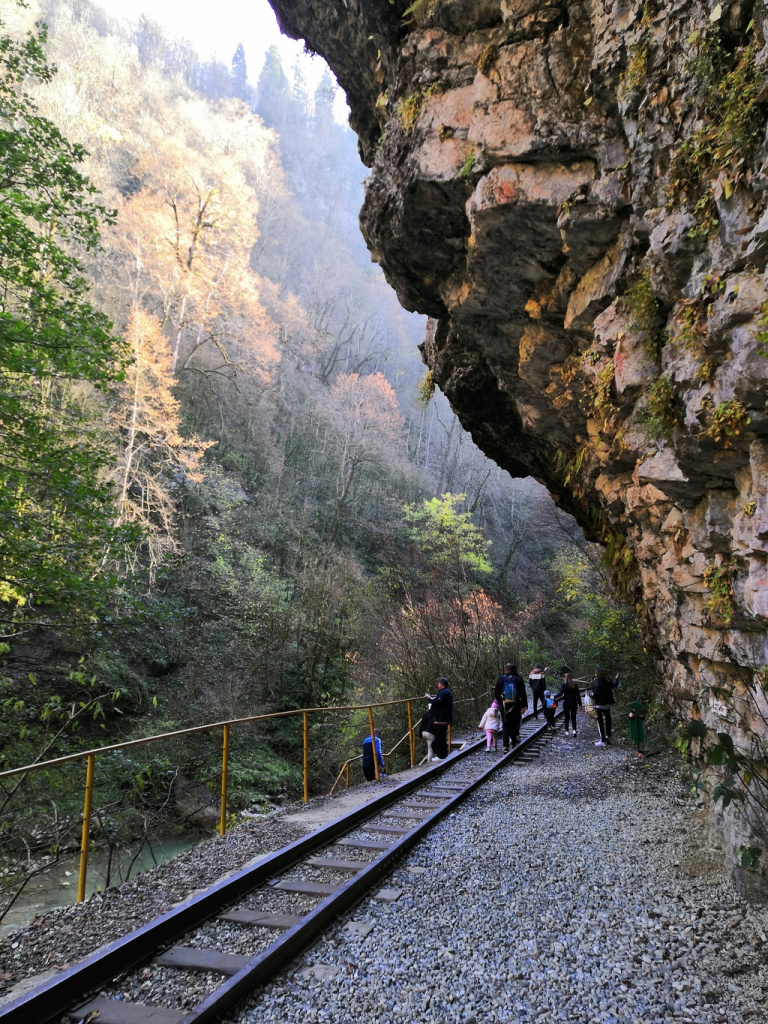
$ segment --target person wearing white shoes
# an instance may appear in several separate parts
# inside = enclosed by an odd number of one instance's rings
[[[502,722],[498,702],[494,699],[491,705],[486,711],[481,721],[478,726],[478,731],[486,731],[487,747],[487,752],[497,751],[498,741],[498,734],[502,727]]]
[[[433,727],[433,715],[429,706],[423,716],[417,728],[418,735],[425,740],[427,746],[426,763],[431,763],[433,759],[433,751],[432,744],[435,738]]]
[[[594,744],[599,747],[604,747],[611,744],[611,733],[612,727],[611,708],[614,703],[613,691],[619,684],[618,674],[611,680],[607,679],[604,669],[597,667],[595,671],[595,676],[593,681],[592,696],[593,704],[596,708],[600,739]]]
[[[538,705],[541,705],[542,712],[545,712],[544,692],[546,688],[546,674],[548,669],[542,666],[541,662],[536,662],[534,667],[528,677],[528,682],[532,696],[532,710],[534,719],[538,719]]]
[[[566,665],[561,669],[562,681],[560,689],[556,695],[556,699],[562,699],[565,720],[564,729],[566,735],[577,736],[577,711],[583,707],[581,694],[578,685],[573,679],[570,670]]]

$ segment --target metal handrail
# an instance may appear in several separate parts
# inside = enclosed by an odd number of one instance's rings
[[[382,755],[389,775],[389,768],[388,761],[391,756],[405,740],[409,740],[411,768],[416,766],[414,733],[418,725],[411,722],[412,717],[410,704],[413,699],[422,700],[426,698],[407,698],[409,725],[409,729],[391,749]],[[346,773],[346,784],[345,788],[349,789],[350,781],[349,768],[352,763],[358,760],[362,760],[362,753],[347,759],[342,766],[328,794],[329,796],[333,794],[342,776]],[[479,697],[470,697],[453,703],[457,704],[475,702]],[[378,765],[374,764],[375,769],[378,777]],[[490,688],[485,694],[491,693]]]
[[[237,718],[106,745],[0,772],[0,780],[58,766],[76,760],[86,760],[86,771],[77,898],[80,903],[85,897],[93,795],[97,755],[176,738],[222,729],[222,760],[220,806],[218,832],[224,836],[227,826],[228,769],[230,746],[230,730],[231,726],[302,715],[302,745],[303,803],[309,804],[309,715],[315,713],[346,712],[367,710],[370,736],[375,746],[373,709],[406,704],[409,730],[386,756],[388,758],[405,739],[409,738],[411,767],[415,766],[415,746],[411,702],[425,700],[424,696],[413,697],[362,705],[352,705],[308,708]],[[342,768],[333,789],[346,769],[349,787],[349,765],[356,757],[348,760]],[[374,758],[375,779],[379,780],[378,760]],[[463,703],[478,699],[474,697],[454,703]]]
[[[307,708],[232,719],[106,745],[0,772],[0,780],[58,766],[76,760],[86,760],[86,773],[77,897],[79,903],[85,898],[93,795],[97,755],[200,733],[222,729],[222,761],[220,807],[218,831],[224,836],[227,826],[228,765],[230,746],[230,730],[231,726],[281,718],[302,716],[303,802],[309,804],[309,715],[315,713],[344,712],[367,710],[371,736],[374,740],[374,726],[373,709],[407,704],[409,728],[411,724],[411,701],[425,699],[421,696],[368,704]],[[377,762],[375,768],[377,781],[379,776]]]
[[[392,706],[425,698],[421,696],[391,701],[361,705],[317,707],[279,712],[233,719],[207,724],[103,746],[45,761],[32,763],[21,767],[0,772],[0,779],[31,771],[54,766],[67,762],[86,758],[90,756],[196,733],[204,732],[235,725],[286,717],[323,712],[350,711]]]

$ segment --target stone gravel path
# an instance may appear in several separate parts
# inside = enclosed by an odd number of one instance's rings
[[[710,847],[705,817],[690,799],[674,763],[639,762],[626,748],[595,749],[591,725],[576,741],[557,733],[539,763],[504,769],[493,789],[471,797],[460,812],[438,826],[383,884],[403,891],[393,904],[369,898],[279,978],[227,1017],[228,1024],[346,1022],[465,1024],[492,1022],[575,1022],[579,1024],[768,1023],[768,909],[745,906],[722,871],[720,854]],[[361,938],[352,922],[373,924],[373,931]]]

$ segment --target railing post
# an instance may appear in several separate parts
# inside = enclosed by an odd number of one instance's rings
[[[413,728],[411,702],[409,699],[407,702],[407,717],[409,736],[409,745],[410,763],[412,769],[415,765],[415,740]]]
[[[227,807],[228,775],[229,731],[229,724],[224,724],[223,729],[222,760],[221,787],[220,818],[219,825],[219,833],[223,836],[226,831]]]
[[[452,748],[452,731],[451,724],[448,724],[447,731],[447,754],[450,755]]]
[[[82,902],[85,898],[86,881],[87,873],[92,801],[95,767],[95,754],[89,754],[87,758],[86,778],[85,789],[80,860],[78,883],[77,901]]]
[[[349,789],[350,785],[350,766],[348,761],[346,767],[346,789]]]
[[[372,749],[375,777],[376,781],[380,780],[377,752],[376,751],[374,723],[372,707],[368,706],[368,710],[370,734],[372,743]]]
[[[303,722],[303,803],[309,804],[309,769],[308,746],[308,712],[304,711],[302,716]]]

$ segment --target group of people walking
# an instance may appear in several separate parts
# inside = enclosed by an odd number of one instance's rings
[[[497,751],[499,735],[505,752],[519,742],[522,715],[528,708],[528,697],[525,683],[514,664],[507,663],[495,686],[493,701],[484,714],[477,728],[486,733],[487,751]],[[538,719],[540,710],[551,729],[555,729],[555,714],[561,700],[563,705],[565,734],[575,738],[577,734],[577,711],[584,709],[581,691],[568,666],[562,666],[558,672],[559,687],[555,693],[547,687],[547,668],[537,661],[527,679],[531,693],[533,718]],[[452,721],[453,697],[447,677],[437,679],[435,694],[424,694],[429,705],[418,726],[418,733],[427,743],[427,762],[442,760],[448,755],[448,729]],[[595,745],[599,747],[610,745],[612,728],[611,708],[614,703],[613,689],[619,684],[618,675],[609,680],[602,668],[596,668],[590,694],[591,701],[596,710],[600,738]],[[376,729],[373,737],[367,736],[363,742],[363,770],[367,780],[372,781],[379,766],[379,776],[384,775],[384,761],[381,748],[380,731]]]
[[[528,698],[524,680],[518,673],[516,664],[504,665],[504,672],[496,683],[493,701],[478,725],[478,730],[486,732],[487,750],[494,751],[498,749],[498,739],[500,733],[504,752],[519,742],[521,717],[528,708]],[[547,669],[537,662],[527,679],[531,692],[533,717],[538,719],[540,709],[550,728],[554,730],[555,713],[562,700],[565,720],[564,727],[566,735],[577,737],[577,712],[584,708],[581,691],[568,666],[562,666],[558,672],[559,688],[555,694],[547,686]],[[613,690],[618,684],[618,674],[610,681],[602,668],[596,668],[590,697],[596,710],[600,737],[595,745],[602,747],[610,745],[612,728],[611,707],[614,702]]]

